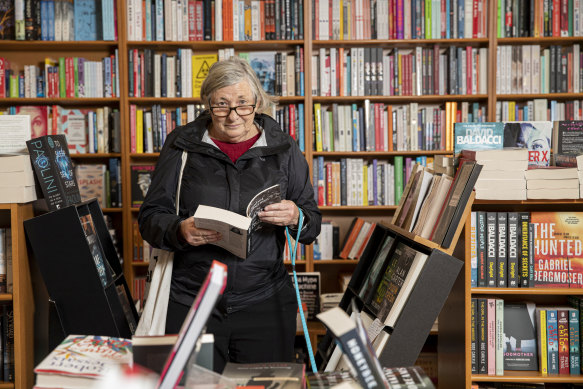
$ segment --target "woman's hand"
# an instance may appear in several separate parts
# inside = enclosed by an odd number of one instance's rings
[[[265,207],[264,210],[259,212],[258,215],[261,221],[264,222],[280,226],[295,226],[298,224],[299,214],[299,210],[295,203],[289,200],[283,200],[279,203],[271,204]]]
[[[180,224],[180,232],[183,240],[193,246],[198,246],[209,243],[213,243],[218,241],[222,239],[221,234],[217,232],[212,230],[202,229],[196,227],[194,221],[194,216],[184,220]]]

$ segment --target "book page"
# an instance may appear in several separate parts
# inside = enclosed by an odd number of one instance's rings
[[[0,153],[16,153],[27,152],[26,141],[31,139],[31,121],[29,115],[0,115],[0,137],[2,138],[2,142],[0,142]]]
[[[252,219],[251,226],[249,231],[254,231],[260,228],[261,223],[258,217],[257,218],[257,213],[264,209],[268,205],[281,202],[280,186],[277,184],[263,190],[254,196],[252,200],[248,204],[246,212],[247,216]]]
[[[230,211],[210,206],[200,205],[197,209],[194,215],[195,223],[196,227],[206,229],[217,231],[222,235],[222,239],[216,242],[210,243],[221,247],[242,258],[246,258],[247,254],[247,241],[248,231],[250,223],[250,219],[246,217]]]

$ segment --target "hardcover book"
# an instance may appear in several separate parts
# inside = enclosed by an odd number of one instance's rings
[[[552,140],[554,164],[557,166],[570,167],[577,167],[577,163],[576,159],[577,155],[583,154],[583,121],[555,121],[552,134],[553,136]]]
[[[534,267],[534,286],[549,288],[583,288],[583,253],[581,243],[581,230],[583,226],[583,213],[579,212],[531,212],[531,222],[534,226],[534,256],[535,260]]]
[[[551,157],[551,145],[553,124],[549,121],[523,121],[521,122],[506,122],[504,125],[504,147],[515,147],[526,148],[529,153],[529,166],[549,166]]]
[[[56,210],[80,202],[81,198],[70,156],[65,135],[48,135],[27,141],[26,143],[35,172],[37,178],[39,182],[45,199],[50,210]]]
[[[194,215],[194,221],[197,228],[203,228],[219,232],[222,236],[221,240],[211,243],[227,250],[238,257],[245,259],[253,249],[252,234],[264,226],[257,214],[268,205],[281,202],[280,186],[276,184],[259,192],[249,203],[246,210],[246,215],[244,216],[234,212],[215,207],[203,205],[199,205]]]
[[[70,388],[89,387],[106,374],[113,369],[114,365],[123,364],[130,364],[132,360],[131,341],[127,339],[101,336],[81,335],[70,335],[57,346],[33,371],[37,374],[36,387],[51,387]]]
[[[131,201],[132,207],[140,207],[144,200],[152,180],[152,177],[155,167],[154,165],[131,165]]]
[[[538,370],[538,359],[537,340],[535,326],[535,304],[530,302],[522,303],[516,303],[508,302],[504,304],[504,370]]]
[[[100,205],[103,209],[107,206],[106,199],[107,199],[106,188],[107,187],[106,180],[106,166],[103,164],[80,164],[75,167],[75,172],[82,201],[88,200],[96,197]]]
[[[454,155],[458,155],[463,150],[489,150],[502,149],[504,136],[504,124],[499,122],[494,123],[454,123],[454,137],[455,141],[454,150]]]
[[[214,63],[218,61],[218,56],[215,54],[199,54],[192,56],[192,73],[193,77],[192,96],[195,97],[199,97],[202,84],[208,74],[210,68]]]
[[[264,90],[270,95],[274,95],[275,93],[276,78],[275,61],[276,52],[270,51],[264,52],[249,52],[244,55],[256,74]]]
[[[158,385],[158,389],[172,389],[176,387],[182,375],[183,370],[187,362],[194,350],[205,325],[220,296],[223,292],[226,285],[227,277],[227,266],[217,261],[213,261],[210,270],[197,295],[178,334],[178,338],[163,368]]]

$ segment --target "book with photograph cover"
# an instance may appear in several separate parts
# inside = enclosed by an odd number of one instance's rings
[[[553,123],[549,121],[523,121],[519,122],[504,122],[504,147],[512,147],[527,148],[529,155],[529,166],[549,166],[551,158],[551,147]]]
[[[26,143],[34,169],[44,197],[50,210],[55,210],[75,204],[81,201],[81,198],[71,159],[68,150],[67,141],[65,135],[47,135],[27,141]]]
[[[548,288],[583,288],[583,255],[581,243],[581,233],[583,226],[583,212],[531,212],[530,217],[530,222],[534,227],[534,286]]]
[[[150,185],[152,181],[152,177],[155,169],[155,165],[131,165],[131,203],[133,208],[139,208],[143,202],[145,198]]]
[[[270,51],[261,52],[258,51],[254,52],[245,53],[244,58],[245,57],[255,72],[263,88],[269,95],[275,95],[276,74],[275,70],[276,66],[275,62],[276,52]]]
[[[488,123],[485,122],[481,123],[454,123],[454,155],[458,155],[463,150],[491,150],[502,149],[504,137],[504,124],[500,122],[496,122]]]
[[[245,259],[253,249],[252,237],[254,232],[262,228],[263,224],[258,217],[258,213],[266,206],[272,204],[281,202],[282,197],[280,190],[280,186],[277,184],[258,192],[248,204],[245,216],[231,211],[215,207],[203,205],[199,205],[194,215],[194,220],[196,227],[216,231],[221,234],[222,239],[216,242],[211,243],[224,249],[241,258]]]
[[[530,302],[505,302],[504,307],[504,344],[503,348],[504,358],[504,370],[538,370],[538,360],[537,339],[535,321],[535,304]]]
[[[87,208],[80,208],[79,219],[85,235],[98,275],[103,287],[107,286],[112,280],[115,275],[106,258],[97,235],[91,214]],[[86,214],[81,210],[87,210]]]

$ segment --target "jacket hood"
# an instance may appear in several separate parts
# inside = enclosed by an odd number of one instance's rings
[[[179,149],[191,152],[199,152],[203,150],[216,149],[202,140],[209,124],[212,120],[208,110],[202,113],[192,122],[177,128],[173,132],[177,132],[173,145]],[[291,138],[280,129],[279,125],[274,119],[267,115],[263,114],[256,114],[254,120],[263,130],[267,146],[261,147],[257,147],[252,149],[260,155],[267,155],[279,153],[286,150],[290,147]]]

